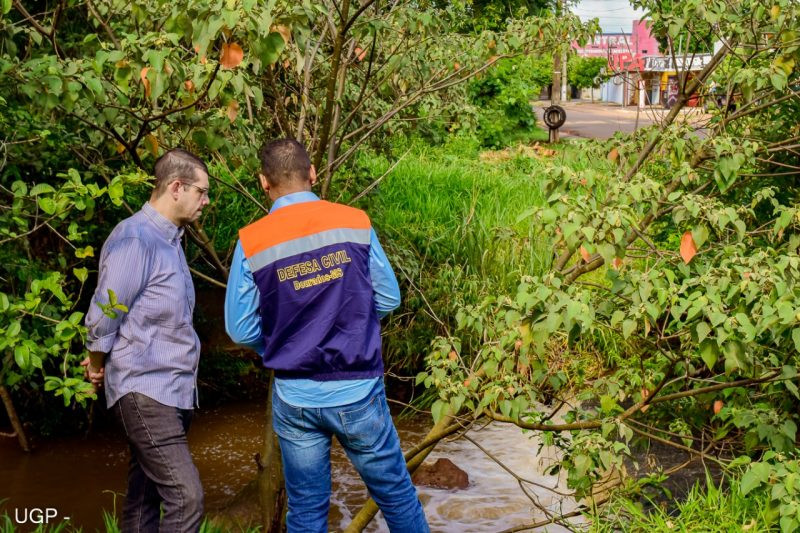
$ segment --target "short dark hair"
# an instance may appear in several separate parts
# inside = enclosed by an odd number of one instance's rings
[[[208,169],[206,165],[200,158],[189,152],[180,148],[176,148],[166,152],[156,160],[154,167],[155,185],[153,194],[157,196],[163,193],[169,183],[177,179],[189,183],[194,183],[200,179],[195,172],[199,170],[208,175]]]
[[[302,144],[293,139],[286,138],[272,141],[264,145],[260,150],[260,154],[262,172],[271,186],[280,186],[296,181],[306,180],[310,176],[311,163],[308,153]]]

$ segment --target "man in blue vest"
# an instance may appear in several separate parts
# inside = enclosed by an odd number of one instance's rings
[[[398,307],[401,298],[396,278],[366,214],[358,209],[320,200],[311,190],[317,175],[302,144],[285,138],[268,144],[261,151],[260,185],[274,203],[269,214],[240,231],[228,281],[225,305],[226,330],[233,341],[261,353],[266,368],[274,369],[273,423],[281,448],[288,501],[287,525],[290,532],[327,531],[331,484],[330,452],[332,435],[337,437],[379,506],[392,532],[404,533],[429,532],[428,525],[407,469],[385,397],[379,318]]]

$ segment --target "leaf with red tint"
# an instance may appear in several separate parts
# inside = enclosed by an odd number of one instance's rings
[[[697,253],[697,249],[694,241],[692,235],[691,231],[686,231],[681,238],[680,251],[681,257],[687,265]]]
[[[583,258],[584,262],[588,263],[590,260],[590,255],[588,251],[584,246],[581,246],[579,251],[582,258]]]
[[[231,69],[236,67],[243,61],[243,51],[240,45],[233,43],[224,43],[222,47],[222,53],[220,62],[223,67],[227,69]]]

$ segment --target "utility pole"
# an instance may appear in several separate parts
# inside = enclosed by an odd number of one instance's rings
[[[553,78],[551,92],[551,105],[555,105],[560,104],[561,100],[562,70],[563,67],[562,62],[562,55],[560,50],[556,50],[554,54],[554,63]],[[557,0],[556,15],[557,17],[561,15],[563,0]]]
[[[561,101],[565,102],[569,99],[567,94],[568,86],[568,78],[567,71],[568,67],[567,50],[567,46],[562,43],[561,76]]]
[[[554,64],[553,77],[551,91],[551,106],[560,104],[562,100],[562,69],[566,67],[562,62],[562,54],[560,49],[557,49],[554,54]],[[550,128],[549,143],[557,143],[559,139],[558,131],[554,128]],[[561,15],[563,0],[557,0],[556,13],[557,17]]]

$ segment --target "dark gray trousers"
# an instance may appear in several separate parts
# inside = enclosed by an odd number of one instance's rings
[[[198,532],[203,513],[203,492],[198,473],[190,454],[186,436],[194,410],[186,410],[164,405],[140,393],[133,392],[124,396],[114,405],[113,409],[123,428],[131,449],[131,458],[128,476],[128,488],[123,510],[122,531],[138,533],[160,532],[165,533]],[[164,509],[163,519],[160,514],[162,502]]]

